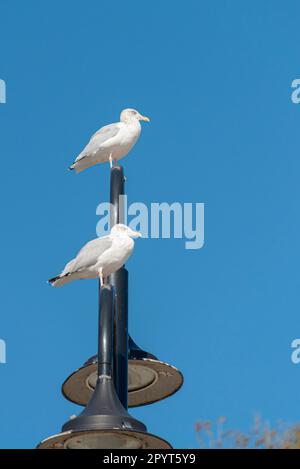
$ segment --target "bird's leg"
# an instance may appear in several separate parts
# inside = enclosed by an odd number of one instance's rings
[[[104,284],[104,279],[102,269],[101,267],[99,270],[100,287],[101,285],[101,288]]]
[[[113,161],[112,154],[111,152],[109,156],[110,168],[114,167],[113,166]]]

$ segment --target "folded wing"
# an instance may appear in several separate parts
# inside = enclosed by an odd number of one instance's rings
[[[120,124],[116,123],[117,124],[111,124],[103,127],[94,134],[87,145],[84,149],[75,160],[73,164],[70,167],[70,169],[76,169],[81,170],[91,165],[92,162],[97,152],[101,151],[101,146],[104,144],[108,144],[110,140],[116,137],[120,131]]]
[[[112,244],[112,240],[110,236],[106,236],[101,238],[97,238],[89,242],[82,248],[74,259],[67,263],[62,273],[48,281],[55,286],[61,286],[65,284],[70,282],[75,279],[86,275],[89,270],[94,266],[95,266],[99,258],[104,252],[110,248]]]

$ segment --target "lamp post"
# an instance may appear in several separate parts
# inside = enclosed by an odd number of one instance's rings
[[[111,285],[107,284],[101,287],[99,297],[99,317],[98,352],[97,381],[94,393],[83,412],[77,417],[71,419],[63,425],[62,432],[44,440],[38,445],[38,449],[171,449],[170,444],[157,436],[147,433],[145,425],[131,416],[120,401],[116,391],[113,379],[114,309],[115,305],[114,289]]]
[[[128,271],[123,267],[110,276],[110,283],[115,287],[116,297],[114,381],[118,395],[123,405],[131,407],[141,406],[156,402],[170,396],[180,389],[183,383],[183,376],[177,368],[160,360],[154,355],[141,349],[129,335],[129,346],[128,344]],[[69,400],[80,405],[86,405],[90,398],[95,387],[97,379],[97,354],[85,361],[84,365],[70,375],[62,385],[62,393]],[[118,223],[124,223],[124,206],[122,196],[125,196],[124,185],[125,180],[122,166],[118,165],[111,168],[110,187],[110,200],[111,208],[110,219],[111,227]],[[128,370],[125,365],[127,361],[128,356]],[[128,382],[128,393],[126,387]]]
[[[63,425],[62,432],[44,440],[37,446],[41,449],[171,449],[170,444],[163,439],[147,432],[146,426],[131,416],[127,411],[128,405],[132,407],[153,403],[171,395],[179,389],[183,382],[183,376],[176,368],[159,360],[154,356],[138,347],[128,334],[128,273],[124,266],[108,278],[108,283],[99,288],[99,315],[98,354],[90,358],[86,363],[67,378],[62,387],[63,396],[78,404],[86,406],[79,416],[71,419]],[[123,168],[118,165],[111,169],[110,201],[111,205],[111,225],[124,222],[124,207],[120,196],[124,195],[124,179]]]
[[[116,391],[124,407],[127,408],[128,404],[128,272],[124,266],[112,274],[109,279],[109,283],[115,288],[115,293],[114,338],[114,371],[113,375]],[[124,223],[124,205],[121,199],[124,194],[124,184],[125,180],[122,166],[117,165],[111,169],[110,184],[110,227],[112,228],[115,224]]]

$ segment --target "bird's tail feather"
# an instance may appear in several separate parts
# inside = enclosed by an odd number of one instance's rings
[[[69,274],[65,275],[59,275],[48,280],[48,283],[55,287],[60,287],[72,281],[72,276]]]
[[[79,173],[88,167],[88,166],[79,165],[79,164],[75,162],[70,166],[69,166],[68,170],[70,171],[75,170],[77,174],[78,173]]]

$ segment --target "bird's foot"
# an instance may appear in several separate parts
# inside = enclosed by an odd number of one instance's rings
[[[104,284],[104,279],[102,271],[102,268],[99,272],[100,287],[102,287]]]

